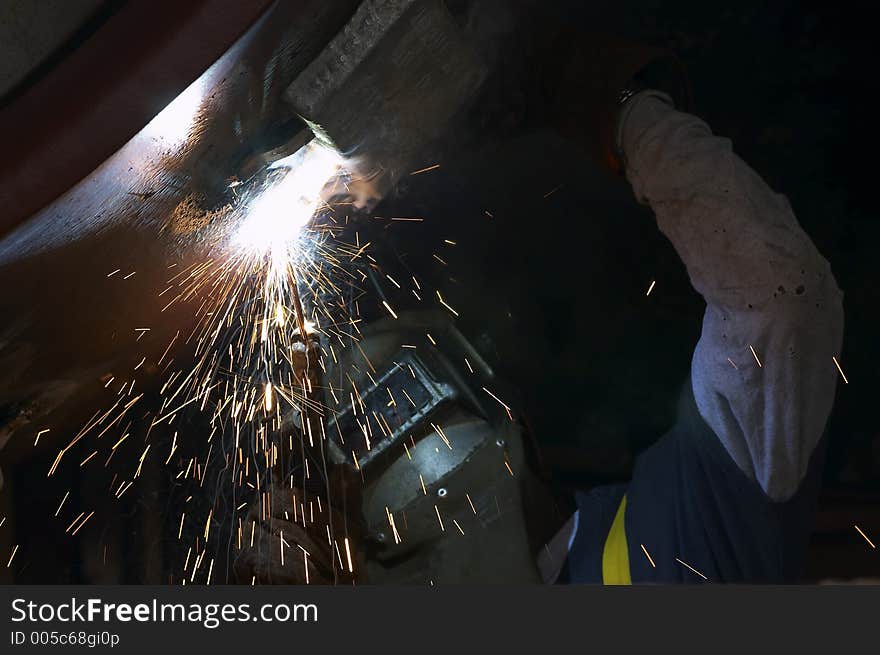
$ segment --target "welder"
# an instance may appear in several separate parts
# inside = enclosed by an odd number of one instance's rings
[[[776,193],[733,152],[730,141],[714,135],[706,123],[685,111],[689,100],[684,75],[673,75],[677,60],[613,44],[597,44],[598,52],[574,54],[573,61],[612,62],[601,76],[586,78],[584,68],[568,70],[566,83],[589,100],[599,121],[567,131],[583,143],[592,143],[611,166],[624,172],[638,200],[653,209],[659,229],[667,236],[686,266],[692,284],[706,302],[701,335],[692,358],[690,377],[682,390],[676,426],[637,458],[630,482],[577,494],[578,510],[542,557],[545,579],[618,584],[645,582],[796,582],[805,561],[812,509],[817,497],[823,459],[823,436],[839,375],[833,359],[841,348],[843,325],[842,297],[828,263],[800,227],[786,198]],[[620,79],[620,52],[650,62]]]
[[[707,124],[690,113],[690,90],[680,64],[672,55],[612,40],[571,38],[557,39],[548,60],[571,64],[542,69],[542,83],[551,98],[551,119],[557,129],[629,181],[637,200],[653,209],[659,229],[669,238],[686,267],[692,284],[706,302],[702,333],[694,351],[689,378],[683,385],[675,427],[637,457],[630,481],[575,494],[577,510],[537,555],[537,565],[521,563],[522,519],[507,533],[513,560],[509,581],[539,580],[558,583],[797,582],[801,574],[823,461],[825,425],[832,407],[838,375],[833,358],[840,353],[843,325],[842,297],[829,266],[798,223],[786,198],[776,193],[732,151],[730,141],[714,135]],[[240,578],[289,582],[304,580],[302,564],[284,565],[273,555],[260,558],[246,551],[239,559]],[[359,499],[342,468],[336,483],[336,508],[349,507],[349,515],[328,509],[335,524],[363,525]],[[279,511],[275,525],[290,543],[306,544],[313,552],[322,553],[321,538],[290,521]],[[370,580],[362,563],[322,577],[312,568],[312,581]],[[467,468],[461,461],[436,477],[434,491],[447,492],[449,476]],[[325,573],[336,569],[332,551],[323,556]],[[392,362],[402,336],[382,356]],[[487,419],[485,433],[498,427]],[[431,556],[418,561],[429,567]]]

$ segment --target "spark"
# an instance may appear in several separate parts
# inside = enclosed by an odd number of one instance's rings
[[[80,512],[77,516],[69,525],[65,531],[65,532],[69,532],[79,521],[85,513],[84,512]]]
[[[12,563],[13,559],[14,558],[19,546],[16,544],[14,547],[10,556],[7,563],[7,568],[10,568]]]
[[[848,384],[848,381],[836,357],[832,355],[832,358],[845,384]]]
[[[565,185],[561,184],[544,194],[543,198],[546,199],[548,198],[555,193]]]
[[[761,368],[763,367],[761,360],[759,358],[757,353],[752,345],[748,345],[760,369]]]
[[[643,551],[649,562],[653,568],[656,568],[656,564],[644,545],[645,544],[640,544],[641,547]]]
[[[680,559],[676,557],[675,560],[693,572],[701,577],[705,580],[709,579],[703,574],[685,562]]]
[[[350,573],[353,573],[353,565],[350,547],[349,540],[347,536],[344,540],[348,569]]]
[[[82,520],[82,521],[78,526],[71,534],[71,536],[75,536],[80,529],[91,519],[95,512],[93,510],[86,518]]]
[[[875,545],[868,537],[859,527],[859,526],[854,524],[855,529],[858,531],[861,536],[865,539],[872,549],[876,549]]]
[[[512,421],[512,412],[511,407],[506,404],[499,398],[485,387],[482,387],[483,391],[484,391],[501,405],[505,410],[509,417]]]
[[[650,295],[655,286],[656,282],[656,280],[652,280],[648,289],[646,293],[646,297]]]
[[[386,506],[386,515],[393,534],[395,544],[401,543],[401,541],[395,522],[393,515]]]
[[[439,291],[437,291],[436,294],[440,303],[453,314],[457,317],[459,316],[459,313],[444,301]]]
[[[430,423],[431,426],[449,450],[453,450],[451,443],[442,428],[434,423]]]
[[[66,492],[57,509],[55,515],[56,518],[60,512],[62,507],[66,501],[70,493],[70,491]]]
[[[411,171],[410,175],[417,175],[434,170],[440,168],[440,164],[438,163],[412,172]]]

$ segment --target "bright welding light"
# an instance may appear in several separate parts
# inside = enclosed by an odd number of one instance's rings
[[[275,260],[288,257],[302,230],[314,216],[322,201],[321,193],[325,186],[339,174],[344,160],[337,151],[313,141],[292,155],[276,162],[271,168],[285,168],[287,173],[252,201],[234,239],[235,245],[258,254],[270,254]]]

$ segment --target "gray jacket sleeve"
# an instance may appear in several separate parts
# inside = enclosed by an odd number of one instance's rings
[[[617,136],[626,160],[627,176],[639,201],[651,205],[661,231],[668,237],[685,264],[692,284],[707,302],[701,336],[692,359],[692,385],[699,411],[740,469],[757,482],[771,499],[781,501],[793,496],[805,474],[810,456],[822,435],[833,401],[838,373],[832,357],[840,354],[843,324],[842,295],[827,263],[800,227],[785,196],[774,193],[760,177],[732,152],[730,141],[714,135],[704,121],[672,108],[666,96],[648,90],[631,99],[624,107]]]

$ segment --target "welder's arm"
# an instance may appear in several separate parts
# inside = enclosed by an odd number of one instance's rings
[[[692,284],[707,302],[701,337],[692,360],[692,385],[699,411],[741,470],[757,481],[772,500],[783,500],[793,495],[806,472],[808,461],[822,434],[831,409],[838,374],[831,356],[839,355],[843,325],[842,297],[827,263],[798,224],[786,197],[773,192],[765,182],[732,152],[730,141],[713,135],[708,126],[698,118],[675,110],[665,95],[646,90],[625,104],[619,123],[618,142],[626,160],[626,174],[639,201],[649,204],[661,230],[671,241],[686,266]]]

